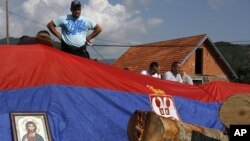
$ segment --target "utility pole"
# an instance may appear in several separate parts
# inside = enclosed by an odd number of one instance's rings
[[[9,0],[6,0],[6,42],[8,46],[9,44],[9,9],[8,4]]]

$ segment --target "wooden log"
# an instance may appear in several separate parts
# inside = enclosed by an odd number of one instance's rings
[[[227,98],[222,104],[219,110],[219,116],[220,120],[224,125],[225,127],[229,129],[230,127],[230,125],[235,125],[239,124],[239,125],[243,124],[248,125],[250,124],[250,94],[236,94]]]
[[[194,132],[197,136],[197,133],[203,136],[198,139],[199,140],[204,140],[203,138],[214,140],[228,141],[228,136],[222,133],[224,132],[215,129],[211,129],[203,127],[180,122],[176,120],[169,118],[162,117],[152,112],[139,111],[135,111],[131,117],[130,118],[128,125],[128,137],[130,141],[188,141],[197,140],[194,136]]]

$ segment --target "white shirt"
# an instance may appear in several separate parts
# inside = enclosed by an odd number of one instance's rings
[[[164,78],[163,79],[172,81],[176,82],[183,83],[183,81],[180,74],[177,74],[175,77],[171,71],[168,71],[164,73]]]
[[[157,73],[156,73],[152,75],[149,74],[147,70],[145,70],[141,71],[142,76],[143,75],[146,75],[151,76],[157,78],[161,78],[161,75]]]
[[[191,77],[185,73],[184,73],[182,77],[183,81],[183,83],[184,83],[188,84],[193,85],[193,82]]]

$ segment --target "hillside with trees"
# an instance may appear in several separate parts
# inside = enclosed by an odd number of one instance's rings
[[[245,45],[233,44],[226,42],[218,42],[214,44],[216,45],[216,46],[221,52],[225,58],[229,63],[238,76],[239,77],[237,81],[235,82],[246,83],[250,84],[250,45]]]
[[[10,37],[9,39],[9,43],[12,44],[17,44],[19,40],[19,38]],[[1,45],[6,44],[6,38],[4,38],[0,40],[0,43]]]

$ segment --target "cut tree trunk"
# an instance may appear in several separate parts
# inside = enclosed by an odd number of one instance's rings
[[[222,131],[214,129],[211,129],[203,127],[180,122],[176,120],[169,118],[162,117],[152,112],[139,111],[135,111],[131,117],[130,118],[128,125],[128,137],[130,141],[183,141],[204,140],[210,140],[216,141],[214,140],[228,141],[228,136],[223,133]]]
[[[250,123],[250,94],[236,94],[227,98],[222,104],[219,111],[219,116],[220,120],[224,125],[225,127],[229,129],[230,127],[230,125],[244,125],[242,124],[249,125]]]

